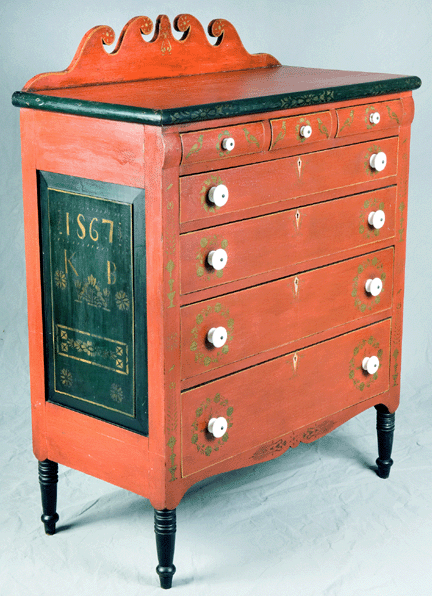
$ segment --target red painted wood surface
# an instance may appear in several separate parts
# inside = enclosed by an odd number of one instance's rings
[[[202,26],[196,18],[188,14],[180,14],[174,21],[174,28],[185,35],[179,40],[173,35],[169,19],[165,14],[157,18],[154,35],[150,41],[145,41],[142,35],[150,35],[153,30],[153,23],[148,17],[140,16],[131,19],[124,27],[112,53],[108,53],[103,46],[113,44],[115,37],[114,31],[108,26],[97,26],[88,31],[83,38],[69,67],[61,72],[44,73],[37,75],[28,81],[23,90],[40,91],[56,88],[124,81],[135,81],[141,79],[156,79],[166,77],[258,68],[280,65],[275,58],[267,54],[250,55],[245,49],[233,25],[224,19],[216,19],[211,22],[208,30],[210,35],[217,38],[214,45],[210,43]]]
[[[144,144],[144,130],[141,125],[124,122],[119,122],[32,110],[32,132],[36,150],[37,169],[137,187],[144,187],[144,165],[142,156]]]
[[[390,320],[385,321],[297,352],[202,386],[182,394],[182,475],[186,476],[277,437],[313,421],[323,418],[387,390],[389,385],[389,364]],[[210,418],[224,416],[229,422],[228,431],[222,439],[215,439],[206,430]],[[373,376],[363,371],[361,365],[364,357],[379,354],[380,368]]]
[[[394,280],[394,294],[392,318],[390,377],[390,395],[395,405],[393,412],[399,403],[400,393],[401,360],[403,321],[403,305],[405,285],[405,265],[407,226],[408,194],[409,163],[410,147],[410,126],[404,126],[400,132],[400,157],[398,165],[398,179],[397,196],[396,219],[395,257]],[[406,108],[413,108],[412,104]]]
[[[43,334],[40,245],[38,197],[37,184],[37,175],[35,164],[37,148],[34,142],[33,131],[33,110],[21,110],[20,115],[22,158],[23,197],[26,266],[27,304],[29,344],[30,390],[31,394],[33,451],[39,460],[45,460],[48,456],[45,404],[44,339]]]
[[[265,142],[265,132],[263,122],[253,122],[246,125],[221,127],[183,134],[181,135],[182,149],[182,163],[198,163],[213,160],[223,160],[242,155],[258,153],[266,149]],[[222,147],[222,140],[231,137],[235,142],[234,150],[228,151]]]
[[[167,423],[167,418],[175,392],[175,381],[178,367],[174,366],[179,354],[175,338],[171,337],[178,324],[178,309],[172,306],[176,296],[176,265],[175,249],[176,219],[169,215],[175,211],[175,205],[178,195],[177,187],[178,169],[172,167],[171,158],[180,152],[180,142],[167,135],[164,140],[160,129],[145,126],[145,166],[147,269],[147,319],[149,343],[148,351],[149,401],[149,473],[151,481],[151,491],[148,497],[155,508],[165,507],[168,492],[167,485],[168,470],[171,466],[168,454],[168,434],[170,430]],[[174,259],[173,268],[166,265]]]
[[[207,220],[215,214],[224,214],[242,211],[243,217],[248,217],[247,209],[259,206],[280,203],[281,210],[290,206],[285,202],[298,196],[311,195],[330,189],[350,188],[350,192],[355,192],[355,184],[368,181],[385,180],[396,175],[398,143],[397,136],[378,141],[310,153],[297,157],[288,158],[241,167],[183,177],[180,182],[180,221]],[[209,189],[220,184],[225,184],[229,192],[228,202],[222,207],[216,207],[209,202],[207,197]],[[373,171],[369,164],[370,156],[380,151],[386,152],[387,158],[387,166],[382,172]],[[310,199],[319,201],[319,195]]]
[[[52,134],[49,126],[44,129],[42,122],[50,122],[54,114],[21,110],[23,187],[28,303],[28,314],[33,443],[34,453],[39,460],[49,459],[85,472],[148,497],[154,493],[150,470],[160,468],[163,464],[157,465],[155,458],[148,459],[148,438],[80,413],[46,402],[45,387],[44,339],[42,316],[42,293],[40,272],[39,215],[36,171],[40,169],[80,176],[83,170],[90,173],[72,151],[69,155],[63,149],[65,144],[71,145],[71,137],[59,137],[55,126]],[[93,162],[94,172],[98,171],[99,164],[112,155],[112,149],[101,143],[97,136],[83,135],[83,130],[76,118],[63,117],[65,128],[77,123],[75,143],[80,139],[83,143],[81,150],[88,155],[102,154],[97,163]],[[114,182],[126,184],[119,167],[109,179]],[[58,144],[58,151],[45,152],[43,147],[52,146],[54,142]],[[130,455],[133,450],[140,454],[132,462]],[[98,124],[96,119],[89,128],[93,130]],[[134,138],[131,134],[131,144]]]
[[[376,103],[352,107],[348,107],[337,109],[338,128],[336,137],[342,137],[363,133],[369,131],[377,132],[386,129],[396,129],[401,126],[403,118],[403,108],[401,100],[394,100],[392,101],[383,102],[377,101]],[[372,124],[369,119],[371,114],[377,111],[380,116],[380,120],[378,124]]]
[[[272,271],[276,275],[279,268],[308,261],[393,237],[395,233],[395,216],[396,186],[313,205],[198,231],[182,235],[180,239],[181,255],[181,290],[183,294],[243,279],[249,284],[254,283],[253,276]],[[228,253],[227,265],[220,271],[214,270],[207,262],[208,252],[222,248]],[[386,215],[384,227],[377,231],[369,225],[367,219],[370,212],[383,209]]]
[[[322,268],[317,269],[203,302],[181,308],[181,319],[182,378],[192,377],[259,353],[268,351],[280,346],[287,345],[294,340],[342,325],[347,322],[360,319],[370,313],[384,311],[392,305],[393,249],[391,248]],[[228,331],[227,343],[221,348],[216,348],[207,341],[207,333],[212,328],[222,326]],[[375,299],[363,289],[367,280],[376,277],[383,280],[383,291]]]
[[[332,129],[332,116],[330,111],[321,111],[319,112],[307,113],[300,116],[296,116],[274,119],[271,120],[272,138],[270,150],[281,149],[292,146],[304,146],[319,141],[325,140],[331,137]],[[301,127],[309,125],[312,129],[312,135],[308,138],[302,137],[300,133]]]
[[[94,476],[141,495],[150,496],[152,493],[151,489],[148,447],[148,438],[104,422],[57,405],[52,403],[46,403],[46,412],[48,456],[51,460]],[[132,466],[129,460],[131,452],[137,453]]]

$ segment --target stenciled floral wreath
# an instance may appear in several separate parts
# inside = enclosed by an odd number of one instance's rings
[[[196,257],[197,262],[196,267],[197,277],[204,277],[208,280],[212,279],[215,275],[218,279],[223,276],[223,269],[217,270],[207,270],[205,265],[207,256],[211,250],[216,250],[219,246],[223,249],[226,249],[228,245],[228,240],[224,239],[220,241],[216,235],[208,237],[209,238],[204,237],[200,239],[200,249]]]
[[[195,362],[200,362],[204,364],[204,366],[208,366],[212,363],[218,363],[221,357],[229,352],[229,342],[233,340],[234,320],[230,316],[229,309],[225,307],[219,302],[218,302],[213,305],[208,305],[201,310],[196,317],[196,326],[191,330],[192,338],[190,349],[191,351],[195,352]],[[203,351],[199,350],[198,337],[199,326],[202,325],[206,318],[213,313],[217,313],[226,318],[227,320],[227,343],[221,348],[217,350],[213,357],[209,351],[210,350]]]
[[[364,376],[362,366],[355,367],[355,359],[367,343],[372,348],[377,351],[377,356],[380,361],[382,357],[383,352],[378,341],[372,336],[367,339],[363,339],[354,349],[353,356],[349,362],[349,377],[353,382],[354,386],[362,392],[365,388],[369,388],[372,383],[378,378],[378,371],[373,374],[367,376],[366,381]],[[360,372],[361,376],[360,378],[356,378],[356,370]]]
[[[199,194],[200,196],[200,202],[203,208],[207,212],[214,213],[221,208],[217,206],[212,204],[207,201],[207,194],[209,190],[212,186],[216,186],[222,184],[224,184],[220,176],[216,175],[212,175],[207,179],[205,180]]]
[[[385,209],[385,205],[383,201],[378,202],[379,198],[375,197],[365,201],[362,208],[359,216],[360,220],[359,233],[364,234],[367,239],[369,239],[373,236],[378,237],[380,233],[380,229],[372,229],[370,225],[368,225],[367,220],[367,215],[372,211],[383,210]]]
[[[368,149],[368,150],[366,154],[365,155],[364,167],[366,172],[369,176],[374,176],[379,173],[378,170],[375,169],[370,166],[370,159],[373,154],[378,154],[381,150],[381,149],[378,145],[374,144]]]
[[[210,420],[211,418],[219,416],[222,408],[226,408],[225,413],[228,424],[228,429],[232,427],[233,423],[232,424],[233,407],[229,405],[228,400],[223,397],[220,393],[217,393],[213,399],[209,398],[202,402],[196,410],[196,416],[191,426],[192,430],[191,442],[196,446],[198,452],[206,456],[210,456],[213,451],[218,452],[221,447],[228,441],[229,437],[228,430],[220,439],[214,439],[214,445],[208,445],[208,438],[200,441],[199,420],[206,412],[206,419]],[[207,430],[202,430],[200,435],[206,436]]]
[[[358,272],[353,281],[353,288],[351,294],[354,299],[355,306],[363,313],[367,310],[371,311],[380,301],[382,292],[385,290],[384,285],[386,274],[383,269],[383,265],[376,256],[371,259],[369,258],[363,262],[358,267]],[[358,286],[360,277],[364,270],[369,267],[374,267],[380,271],[380,278],[383,283],[383,288],[380,294],[367,302],[363,302],[358,295]]]

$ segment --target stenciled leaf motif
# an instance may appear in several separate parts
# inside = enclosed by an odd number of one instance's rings
[[[386,107],[390,118],[394,119],[397,123],[399,125],[400,125],[400,121],[397,115],[394,111],[393,112],[388,104]]]
[[[257,146],[258,150],[260,146],[258,141],[256,137],[249,132],[246,128],[243,128],[243,130],[245,134],[246,139],[248,143],[249,144],[253,143]]]
[[[199,152],[201,148],[202,148],[204,135],[202,134],[200,134],[198,138],[198,142],[194,144],[186,156],[186,159],[190,157],[192,155]]]
[[[286,121],[284,120],[280,131],[277,136],[272,146],[274,147],[279,141],[285,137],[286,133]]]
[[[318,125],[320,132],[326,136],[328,139],[330,135],[326,126],[325,126],[320,118],[317,118]]]
[[[339,134],[341,133],[344,128],[344,127],[349,126],[347,127],[351,126],[352,123],[354,118],[354,110],[352,109],[349,116],[344,123],[341,128],[339,132]]]

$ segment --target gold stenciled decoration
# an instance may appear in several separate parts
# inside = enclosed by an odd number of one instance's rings
[[[121,387],[117,384],[113,383],[111,386],[110,391],[110,396],[112,400],[118,403],[120,403],[123,401],[124,397],[123,391]]]
[[[116,304],[120,311],[121,310],[125,310],[125,311],[129,310],[130,306],[130,304],[129,299],[127,295],[124,291],[120,291],[115,294],[115,298]]]
[[[69,388],[72,386],[73,382],[73,378],[72,374],[68,369],[64,368],[63,368],[60,373],[60,381],[62,385]]]
[[[54,282],[57,288],[61,289],[65,289],[67,285],[67,280],[66,276],[64,272],[58,269],[55,273],[54,278]]]
[[[108,302],[110,292],[107,288],[101,289],[96,279],[93,275],[89,275],[84,283],[79,280],[75,280],[75,286],[78,292],[77,301],[81,302],[85,301],[91,306],[108,310],[109,303]]]
[[[198,452],[206,456],[210,456],[212,452],[218,452],[221,447],[228,441],[229,437],[228,430],[221,438],[214,440],[207,431],[207,423],[211,418],[220,416],[222,411],[227,420],[228,424],[228,429],[233,426],[232,418],[234,407],[230,406],[228,400],[217,392],[213,399],[208,398],[200,404],[195,413],[195,418],[191,426],[191,433],[192,431],[191,441],[196,447]],[[213,442],[209,445],[209,440]]]
[[[234,324],[234,319],[230,316],[229,309],[225,307],[219,301],[213,305],[209,305],[203,308],[201,312],[196,317],[196,325],[191,331],[193,338],[189,349],[195,353],[195,362],[204,364],[206,367],[213,363],[218,363],[220,359],[229,352],[229,347],[228,342],[231,342],[233,338]],[[210,351],[207,347],[204,352],[199,348],[198,339],[199,326],[200,327],[208,316],[213,313],[216,313],[227,319],[227,343],[217,350],[214,356],[214,350]]]
[[[220,278],[223,276],[223,269],[215,270],[207,266],[207,257],[211,250],[216,250],[219,246],[219,242],[222,249],[226,249],[228,245],[228,239],[220,239],[215,235],[208,237],[202,237],[200,240],[200,248],[196,256],[196,272],[198,277],[204,277],[209,281],[215,277]]]
[[[365,377],[361,364],[355,367],[356,360],[358,363],[358,357],[366,346],[375,350],[378,358],[381,361],[383,355],[383,351],[380,347],[380,343],[372,335],[367,339],[362,339],[360,343],[354,348],[353,356],[349,362],[349,377],[353,382],[354,386],[359,390],[362,391],[366,388],[370,387],[371,383],[377,380],[379,371]],[[364,355],[366,355],[365,351]]]

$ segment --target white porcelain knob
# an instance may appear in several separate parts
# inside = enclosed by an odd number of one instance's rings
[[[374,374],[378,370],[379,366],[380,365],[379,360],[376,356],[371,356],[373,357],[365,357],[362,362],[362,368],[370,374]]]
[[[227,203],[229,194],[228,189],[225,185],[221,184],[210,188],[208,194],[209,200],[217,206],[220,207],[224,206]]]
[[[373,154],[370,158],[370,167],[375,170],[380,172],[384,170],[386,166],[387,162],[387,157],[385,153],[383,152],[379,152],[375,154]]]
[[[227,340],[227,330],[223,327],[218,327],[216,328],[212,328],[208,331],[207,338],[208,340],[214,347],[219,348],[225,344]]]
[[[228,257],[227,252],[223,249],[219,249],[212,251],[210,251],[207,257],[207,261],[211,267],[212,267],[216,270],[221,270],[226,266]]]
[[[382,280],[377,277],[373,279],[368,279],[365,284],[365,290],[373,296],[375,297],[379,295],[381,293],[383,285]]]
[[[233,150],[235,146],[235,141],[233,138],[229,137],[230,138],[224,138],[222,141],[222,148],[229,152]]]
[[[305,125],[300,128],[300,136],[304,138],[309,138],[312,134],[312,127],[309,125]]]
[[[370,225],[376,229],[380,229],[384,226],[385,220],[385,215],[384,211],[380,210],[378,210],[374,212],[370,212],[368,216],[368,222]]]
[[[379,112],[372,112],[369,117],[369,120],[371,124],[378,124],[380,121],[380,116]]]
[[[222,417],[216,418],[211,418],[208,424],[208,431],[216,438],[221,438],[226,432],[228,427],[228,423],[226,419]]]

